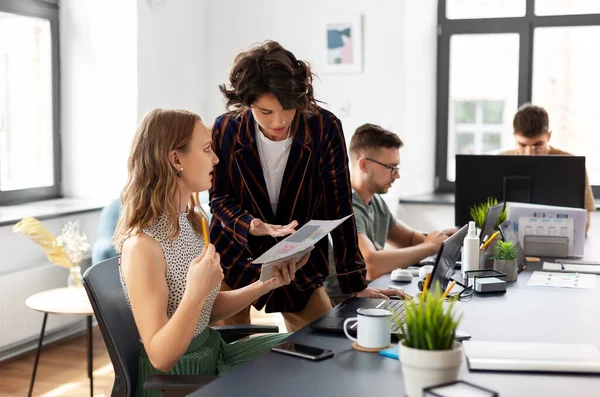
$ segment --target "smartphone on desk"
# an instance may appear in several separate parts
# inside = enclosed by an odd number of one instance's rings
[[[324,349],[316,347],[305,345],[294,342],[282,342],[272,347],[271,350],[278,353],[286,354],[290,355],[315,361],[320,361],[332,357],[335,353],[329,349]]]

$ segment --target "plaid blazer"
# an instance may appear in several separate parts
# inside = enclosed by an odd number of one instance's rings
[[[220,254],[226,282],[233,290],[250,284],[259,278],[261,266],[250,262],[282,239],[269,236],[253,236],[248,233],[250,223],[255,217],[272,224],[287,224],[294,220],[298,221],[300,227],[312,219],[337,219],[353,213],[347,152],[341,122],[329,111],[320,108],[316,114],[307,117],[298,111],[291,125],[294,135],[288,161],[284,173],[276,215],[272,210],[255,139],[256,134],[255,121],[249,109],[238,117],[230,112],[218,117],[213,127],[213,148],[220,161],[215,168],[213,186],[210,192],[210,205],[213,216],[210,231],[211,240]],[[296,273],[295,281],[260,298],[252,304],[259,310],[265,306],[267,312],[297,312],[304,308],[313,290],[323,285],[324,280],[328,273],[328,239],[322,239],[311,253],[308,263]],[[332,231],[337,274],[343,293],[357,292],[366,288],[364,261],[359,251],[354,217],[352,217]]]

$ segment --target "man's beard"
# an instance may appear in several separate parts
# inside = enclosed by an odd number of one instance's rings
[[[372,183],[372,188],[371,190],[376,194],[383,194],[387,193],[389,189],[388,185],[378,185],[374,183]]]

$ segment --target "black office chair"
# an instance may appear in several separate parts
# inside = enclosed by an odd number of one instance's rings
[[[135,396],[136,392],[138,375],[138,362],[141,346],[140,337],[131,311],[128,306],[120,283],[118,257],[108,259],[93,266],[84,273],[84,284],[113,366],[115,374],[115,379],[111,397],[126,397]],[[160,390],[164,396],[176,397],[184,396],[203,386],[216,378],[215,376],[159,375],[148,377],[144,384],[144,389]],[[230,342],[257,333],[276,333],[280,330],[276,326],[246,325],[233,325],[212,328],[219,331],[226,342]]]

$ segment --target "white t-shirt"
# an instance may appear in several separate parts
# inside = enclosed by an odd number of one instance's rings
[[[293,136],[281,141],[273,141],[268,138],[261,132],[257,123],[255,124],[256,133],[256,138],[258,151],[261,162],[264,177],[273,213],[276,214],[277,208],[283,177],[291,148]]]

